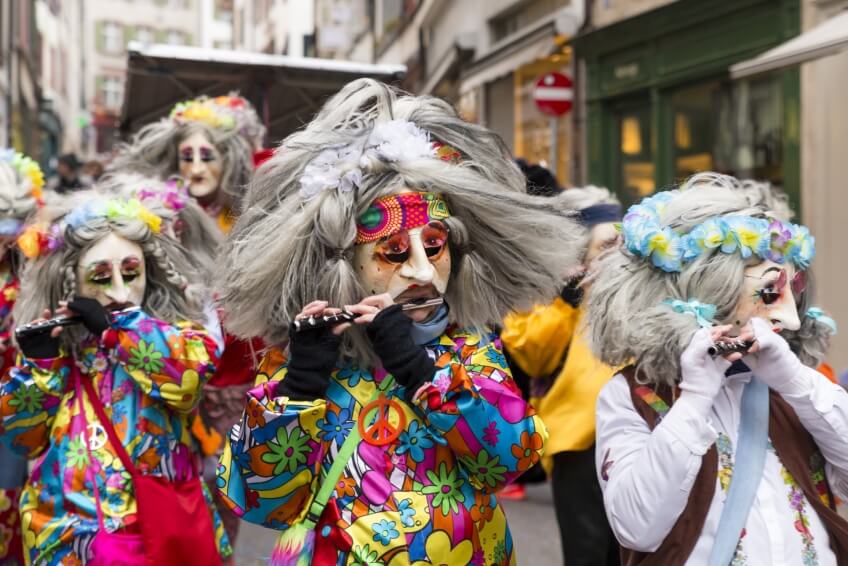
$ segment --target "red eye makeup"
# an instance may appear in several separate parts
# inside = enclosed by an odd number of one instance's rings
[[[776,303],[781,297],[788,281],[791,290],[796,301],[800,298],[800,295],[807,289],[807,275],[805,271],[798,271],[789,282],[786,270],[780,269],[777,279],[767,284],[762,289],[758,289],[755,294],[764,304],[769,305]],[[766,278],[764,277],[753,277],[760,279]]]

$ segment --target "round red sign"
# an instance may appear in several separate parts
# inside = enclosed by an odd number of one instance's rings
[[[552,116],[560,116],[570,111],[572,107],[573,93],[573,84],[571,79],[567,75],[555,72],[543,74],[536,82],[533,96],[537,107],[543,113]]]

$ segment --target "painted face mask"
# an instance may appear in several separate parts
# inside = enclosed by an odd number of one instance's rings
[[[206,135],[200,132],[195,132],[183,140],[178,147],[179,170],[180,176],[187,181],[189,194],[201,201],[208,201],[214,198],[219,188],[222,171],[222,161],[218,150],[211,142]]]
[[[770,322],[775,330],[799,330],[800,324],[797,309],[797,303],[807,286],[806,271],[797,270],[791,263],[780,264],[770,261],[766,261],[745,269],[743,293],[734,313],[732,322],[738,326],[744,325],[753,317],[760,317]]]
[[[446,292],[451,272],[451,256],[448,244],[448,230],[442,220],[450,216],[445,202],[436,195],[429,193],[404,192],[377,199],[359,221],[357,227],[357,244],[354,251],[354,265],[363,286],[369,294],[389,293],[397,304],[417,299],[427,299],[441,296]],[[407,315],[415,321],[423,321],[430,317],[437,308],[407,311]]]
[[[109,310],[142,305],[146,287],[145,262],[142,248],[138,244],[112,233],[103,238],[82,254],[77,265],[77,289],[80,296],[95,299]]]

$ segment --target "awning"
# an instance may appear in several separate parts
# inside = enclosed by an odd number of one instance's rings
[[[738,63],[730,67],[731,77],[735,79],[742,78],[799,64],[836,53],[848,47],[848,11],[844,11],[815,27],[784,43],[752,59]]]
[[[165,45],[144,46],[132,41],[129,46],[127,78],[121,118],[121,132],[126,134],[166,115],[177,102],[200,95],[219,96],[235,90],[254,104],[267,127],[269,141],[277,142],[309,122],[325,100],[349,82],[360,77],[369,77],[395,84],[407,73],[404,65],[378,65],[312,58],[299,58],[248,52]]]

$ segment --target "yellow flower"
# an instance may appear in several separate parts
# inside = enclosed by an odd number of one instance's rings
[[[473,546],[470,540],[464,540],[452,548],[450,536],[444,531],[438,530],[431,533],[428,537],[425,543],[425,550],[429,561],[417,561],[411,566],[451,566],[470,563],[473,553]]]

